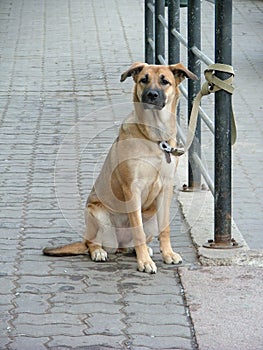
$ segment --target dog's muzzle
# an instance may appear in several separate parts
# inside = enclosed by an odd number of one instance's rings
[[[149,88],[144,91],[142,95],[142,102],[145,110],[146,109],[156,109],[160,110],[165,106],[165,102],[166,98],[164,93],[163,90],[157,89],[153,89]]]

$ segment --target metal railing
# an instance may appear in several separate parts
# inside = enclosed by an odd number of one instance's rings
[[[231,199],[232,201],[231,176],[231,94],[222,90],[215,93],[215,124],[209,117],[203,109],[199,106],[199,115],[194,140],[188,154],[188,188],[200,189],[202,175],[214,197],[214,211],[215,215],[214,226],[214,240],[210,246],[214,248],[228,248],[239,246],[231,237],[232,215]],[[201,72],[201,61],[207,65],[214,64],[212,60],[201,51],[201,0],[188,0],[187,14],[188,28],[188,39],[184,38],[180,32],[180,0],[145,0],[145,61],[150,64],[171,64],[180,62],[180,43],[187,48],[188,56],[188,68],[200,78]],[[232,0],[215,0],[215,62],[231,65],[232,51]],[[201,152],[201,121],[205,123],[214,135],[215,148],[214,161],[214,183],[202,161]],[[181,93],[188,99],[188,122],[190,116],[194,99],[201,87],[200,80],[188,80],[188,92],[184,87],[180,86]],[[166,30],[168,37],[168,62],[165,58],[165,38]],[[185,144],[186,138],[179,124],[178,126],[178,134],[181,140]],[[216,73],[219,78],[224,80],[228,77],[226,73]],[[165,16],[165,5],[168,5],[167,20]]]

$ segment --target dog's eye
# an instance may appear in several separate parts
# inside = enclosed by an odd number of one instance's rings
[[[141,79],[140,82],[144,84],[148,83],[148,75],[147,75]]]
[[[161,82],[162,85],[166,85],[170,84],[170,82],[164,78],[163,79],[162,77]]]

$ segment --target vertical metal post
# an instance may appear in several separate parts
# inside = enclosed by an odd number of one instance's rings
[[[180,0],[168,0],[168,63],[170,64],[174,64],[180,62],[180,44],[178,40],[172,33],[172,29],[177,29],[175,30],[180,31]]]
[[[188,66],[189,70],[196,74],[199,78],[201,73],[201,62],[190,49],[194,46],[201,50],[201,0],[188,0]],[[193,160],[193,153],[196,152],[201,159],[201,119],[199,115],[195,134],[195,138],[189,150],[188,157],[188,187],[193,188],[200,189],[201,185],[201,173],[200,169]],[[201,85],[200,80],[188,80],[188,119],[189,121],[192,108],[193,101],[197,94],[200,90]]]
[[[159,56],[162,56],[164,60],[165,58],[165,30],[163,25],[160,21],[158,17],[159,17],[159,15],[165,16],[165,0],[155,0],[155,62],[156,64],[160,64]]]
[[[232,160],[231,151],[231,94],[225,91],[221,90],[215,93],[215,182],[215,228],[215,243],[220,243],[226,245],[231,244],[231,223],[232,219],[231,192],[231,164]],[[231,65],[232,57],[232,0],[216,0],[215,5],[215,62],[227,64]],[[227,73],[218,73],[217,76],[223,80],[229,77]]]
[[[179,63],[180,61],[180,43],[178,39],[172,34],[172,29],[176,29],[179,33],[180,31],[180,0],[168,0],[168,64],[172,64]],[[180,126],[180,100],[177,107],[177,122]],[[177,132],[177,136],[178,144],[180,139],[180,138],[178,133]]]
[[[153,43],[154,39],[154,30],[153,23],[154,15],[152,11],[149,6],[153,7],[154,9],[153,0],[145,0],[145,61],[149,64],[153,64],[154,62],[154,50],[150,42]]]

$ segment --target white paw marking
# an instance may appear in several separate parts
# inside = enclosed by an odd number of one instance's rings
[[[91,253],[91,258],[92,260],[97,262],[102,261],[107,261],[107,253],[104,249],[100,248],[97,249]]]
[[[144,262],[138,262],[138,269],[140,272],[144,272],[152,274],[155,274],[157,272],[157,268],[154,262],[150,259],[151,260],[148,260]]]
[[[163,259],[166,264],[181,264],[182,262],[182,258],[179,254],[172,252],[171,252],[167,254],[163,253]]]

